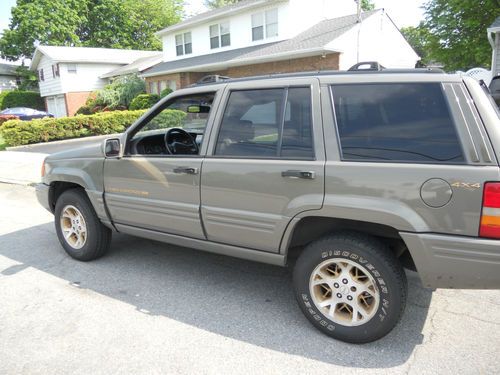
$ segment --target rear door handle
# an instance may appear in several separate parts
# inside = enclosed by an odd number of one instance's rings
[[[315,172],[313,171],[290,170],[289,170],[285,171],[282,171],[281,174],[282,177],[298,178],[307,179],[314,179],[315,177]]]
[[[177,167],[173,169],[173,172],[177,174],[189,174],[193,175],[198,174],[198,168],[188,167]]]

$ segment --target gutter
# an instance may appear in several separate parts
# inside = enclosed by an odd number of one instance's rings
[[[341,53],[342,51],[322,47],[320,48],[316,48],[291,52],[284,52],[258,57],[251,57],[238,59],[215,63],[198,65],[150,73],[143,73],[138,76],[145,78],[168,74],[180,73],[193,70],[191,69],[209,69],[247,65],[250,63],[262,63],[270,61],[280,61],[275,58],[284,57],[307,57],[311,56],[315,53],[329,53],[334,52]]]

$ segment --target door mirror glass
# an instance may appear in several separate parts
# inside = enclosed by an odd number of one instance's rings
[[[120,140],[116,138],[112,139],[107,139],[105,142],[105,156],[108,157],[119,157],[120,155]]]

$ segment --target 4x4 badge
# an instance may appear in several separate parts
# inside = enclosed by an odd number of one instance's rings
[[[468,189],[471,190],[475,190],[481,188],[481,184],[479,183],[473,183],[459,182],[455,182],[451,184],[452,187]]]

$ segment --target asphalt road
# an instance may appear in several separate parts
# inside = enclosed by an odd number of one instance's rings
[[[383,374],[400,373],[423,374],[491,374],[500,372],[498,357],[500,350],[500,291],[428,290],[422,288],[417,276],[409,272],[409,302],[402,321],[391,334],[377,342],[358,346],[335,341],[316,331],[301,314],[291,293],[291,270],[191,250],[122,235],[114,236],[111,253],[97,261],[87,263],[77,262],[65,255],[55,236],[52,216],[37,204],[32,187],[0,184],[0,374],[40,373],[47,374],[96,374],[123,373],[146,374],[282,374]]]

